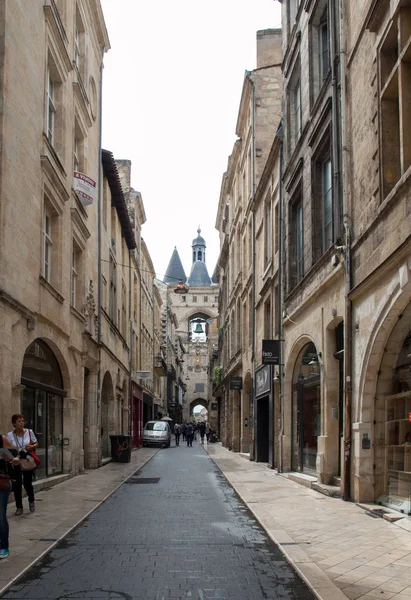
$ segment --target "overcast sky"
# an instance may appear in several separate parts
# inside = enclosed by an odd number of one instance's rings
[[[245,71],[256,67],[256,31],[280,26],[280,4],[273,0],[133,0],[101,0],[112,49],[105,55],[103,79],[103,147],[113,152],[115,158],[132,160],[131,186],[142,194],[147,220],[143,227],[143,237],[148,247],[158,277],[162,279],[175,245],[178,249],[187,277],[192,267],[191,246],[199,225],[207,244],[206,257],[209,274],[213,273],[219,253],[219,240],[215,225],[222,176],[236,139],[235,128]]]

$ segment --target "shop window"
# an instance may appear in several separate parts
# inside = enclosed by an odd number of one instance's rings
[[[62,377],[58,362],[50,347],[40,339],[36,339],[27,349],[24,356],[21,375],[21,382],[24,387],[22,397],[22,403],[21,410],[25,417],[26,426],[35,432],[39,444],[36,452],[40,459],[40,465],[36,470],[36,477],[40,479],[48,476],[52,476],[61,473],[63,469],[63,398],[65,394]]]

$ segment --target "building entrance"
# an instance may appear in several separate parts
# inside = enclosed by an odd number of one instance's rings
[[[59,365],[56,358],[48,345],[38,338],[27,348],[23,362],[21,382],[24,386],[22,397],[22,413],[25,417],[26,427],[33,430],[36,435],[39,444],[36,452],[40,459],[40,465],[36,470],[36,477],[41,478],[62,473],[63,469],[63,398],[65,394],[63,387],[63,382]]]
[[[298,358],[294,375],[292,409],[292,470],[316,475],[316,465],[318,444],[317,440],[321,432],[321,405],[319,359],[314,344],[310,343],[303,349]]]

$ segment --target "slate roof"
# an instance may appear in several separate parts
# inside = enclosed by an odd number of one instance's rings
[[[198,287],[202,287],[211,286],[212,282],[209,276],[205,262],[201,261],[195,261],[192,265],[190,275],[187,282],[189,286]]]
[[[180,279],[185,283],[186,281],[186,275],[180,258],[176,247],[175,247],[165,274],[163,281],[164,283],[177,285]]]

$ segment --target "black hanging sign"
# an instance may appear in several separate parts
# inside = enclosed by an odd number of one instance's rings
[[[266,364],[279,365],[280,363],[280,340],[262,340],[262,364]]]
[[[230,390],[242,390],[242,377],[240,376],[232,376],[230,379]]]

